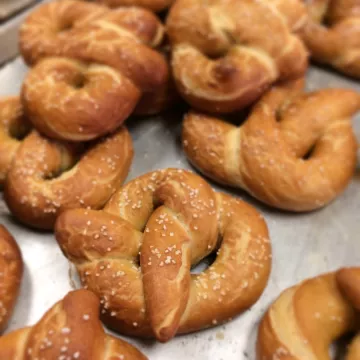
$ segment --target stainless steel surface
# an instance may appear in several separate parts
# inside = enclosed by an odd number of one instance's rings
[[[20,25],[28,14],[30,10],[25,7],[32,4],[44,2],[50,0],[0,0],[0,64],[15,58],[18,53],[18,30]],[[9,19],[5,20],[10,16],[17,12],[19,12]]]
[[[15,12],[20,11],[31,4],[37,1],[38,0],[0,0],[0,20],[4,20],[15,13]]]
[[[263,206],[242,192],[227,189],[232,193],[254,204],[264,213],[270,230],[273,249],[273,268],[269,285],[260,300],[253,308],[226,325],[176,338],[166,345],[129,339],[142,349],[151,359],[162,360],[171,358],[181,360],[217,360],[254,359],[254,344],[257,324],[266,308],[280,291],[302,279],[346,265],[360,264],[360,242],[358,238],[360,227],[360,172],[358,171],[351,184],[342,196],[323,210],[307,214],[291,214],[278,211]],[[35,232],[20,225],[10,216],[4,204],[0,198],[0,222],[5,224],[15,236],[22,249],[26,265],[20,300],[8,331],[33,323],[55,302],[65,295],[71,288],[68,275],[69,265],[58,248],[52,234]],[[127,122],[134,140],[136,153],[129,179],[152,170],[169,167],[191,168],[183,155],[180,145],[180,116],[171,115],[164,117],[157,117],[141,120],[131,119]],[[26,71],[22,61],[18,59],[0,70],[0,95],[17,94]],[[324,70],[312,68],[308,76],[308,87],[312,89],[324,87],[353,87],[360,91],[360,84]],[[360,141],[360,116],[353,122]]]

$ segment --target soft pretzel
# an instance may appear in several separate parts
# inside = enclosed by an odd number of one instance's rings
[[[15,240],[3,225],[0,224],[0,334],[5,329],[14,309],[18,295],[20,287],[23,271],[23,264],[21,252]],[[0,356],[1,360],[5,358]]]
[[[112,8],[114,8],[124,6],[138,6],[146,8],[152,11],[157,12],[164,10],[171,6],[174,0],[94,0],[97,2],[108,6]]]
[[[61,0],[41,6],[30,15],[20,29],[20,48],[25,61],[31,65],[35,65],[26,78],[22,90],[22,97],[26,112],[30,120],[39,131],[52,138],[75,141],[90,140],[115,130],[133,112],[138,103],[138,111],[144,113],[158,111],[158,107],[146,107],[148,96],[152,99],[160,97],[161,102],[168,80],[168,67],[165,57],[153,48],[159,46],[163,38],[163,26],[152,12],[139,8],[120,8],[116,10],[110,10],[103,6],[76,0]]]
[[[83,285],[97,294],[102,300],[102,316],[106,325],[119,332],[142,337],[154,336],[161,341],[168,341],[177,333],[186,333],[209,327],[228,320],[248,308],[257,301],[267,283],[271,264],[271,251],[267,227],[261,215],[250,205],[222,193],[215,193],[201,177],[183,170],[167,169],[150,173],[133,180],[117,191],[102,211],[91,211],[76,209],[63,212],[57,220],[55,230],[57,240],[66,257],[76,265]],[[199,274],[190,274],[190,268],[215,250],[218,258],[207,270]]]
[[[360,308],[360,268],[346,268],[333,273],[325,274],[305,281],[284,291],[270,307],[262,320],[259,328],[257,344],[257,360],[329,360],[329,348],[331,344],[342,336],[358,328],[358,312]],[[360,336],[356,336],[352,343],[346,358],[348,360],[358,360],[360,356]]]
[[[23,108],[18,97],[9,97],[0,99],[0,189],[3,185],[12,161],[15,155],[23,137],[30,129],[30,125],[23,113]]]
[[[357,144],[351,125],[351,118],[360,108],[360,95],[352,90],[338,89],[329,89],[306,94],[302,93],[302,81],[296,81],[272,88],[255,106],[246,121],[239,127],[210,116],[192,111],[185,118],[183,125],[183,146],[189,160],[202,172],[218,182],[244,189],[258,199],[274,207],[292,211],[309,211],[326,205],[340,194],[349,183],[355,170]]]
[[[82,207],[98,209],[102,207],[127,176],[133,156],[132,140],[126,128],[121,128],[118,132],[94,144],[80,153],[78,148],[74,149],[70,144],[60,143],[46,139],[34,131],[24,140],[19,149],[8,174],[4,189],[4,198],[11,212],[22,222],[32,227],[43,229],[52,229],[57,215],[65,209]]]
[[[13,332],[0,338],[0,359],[28,360],[73,360],[77,359],[92,360],[146,360],[145,356],[140,353],[135,347],[120,339],[105,334],[99,319],[99,300],[94,294],[86,290],[78,290],[69,293],[60,301],[53,306],[34,326],[21,329]]]
[[[306,11],[300,0],[241,0],[177,0],[171,9],[167,21],[167,28],[170,40],[173,45],[173,53],[172,66],[176,83],[181,94],[195,108],[209,112],[226,113],[241,109],[253,102],[273,83],[279,80],[293,79],[302,76],[307,68],[307,53],[304,46],[294,32],[299,30],[305,23]]]
[[[310,52],[312,57],[318,62],[328,64],[350,76],[360,78],[360,0],[308,0],[307,5],[310,16],[307,24],[301,33],[302,37]]]

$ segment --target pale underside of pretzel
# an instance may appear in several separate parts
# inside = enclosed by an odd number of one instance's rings
[[[309,49],[312,56],[315,60],[321,63],[328,64],[350,76],[360,78],[360,4],[359,0],[311,0],[306,3],[310,14],[308,22],[301,32],[303,40]]]
[[[241,109],[254,102],[273,83],[279,80],[295,79],[303,75],[307,68],[307,50],[294,32],[299,30],[305,24],[306,14],[303,4],[299,0],[283,1],[257,1],[249,0],[241,1],[231,0],[221,1],[177,0],[171,9],[167,21],[167,29],[173,48],[172,66],[176,83],[181,94],[193,107],[207,112],[226,113]]]
[[[11,163],[20,145],[21,141],[20,139],[29,131],[30,127],[29,123],[24,115],[23,108],[18,97],[9,97],[0,99],[0,188],[2,188],[7,174],[11,165]]]
[[[322,275],[305,281],[283,292],[268,310],[260,324],[257,345],[257,360],[330,360],[329,349],[331,344],[345,334],[359,329],[357,320],[360,307],[360,268],[346,268],[334,273]],[[349,347],[346,360],[358,360],[360,356],[360,337],[356,336]]]
[[[0,224],[0,334],[5,329],[14,309],[19,292],[23,271],[23,262],[20,249],[15,240],[3,225]]]
[[[134,7],[111,10],[103,6],[76,0],[62,0],[43,5],[36,10],[27,18],[20,31],[20,48],[25,61],[31,65],[35,65],[26,78],[22,90],[22,98],[28,117],[38,130],[52,138],[75,141],[90,140],[113,131],[136,110],[142,113],[157,111],[165,102],[164,90],[167,86],[169,75],[165,57],[154,49],[161,44],[164,31],[161,23],[153,13],[144,9]],[[148,97],[154,101],[157,105],[149,104]]]
[[[56,224],[56,237],[64,253],[77,267],[83,286],[93,291],[101,297],[103,319],[107,326],[121,333],[144,337],[154,336],[164,343],[178,333],[187,333],[219,324],[239,314],[255,303],[263,291],[268,279],[271,263],[271,251],[266,224],[259,213],[248,204],[224,194],[214,192],[202,178],[185,170],[167,169],[147,174],[128,183],[116,193],[102,211],[70,210],[60,214]],[[199,274],[190,274],[190,268],[215,250],[218,254],[215,262],[205,271]]]
[[[66,295],[62,300],[57,303],[42,317],[38,323],[31,327],[21,329],[10,333],[0,338],[0,359],[9,359],[23,360],[27,359],[68,360],[84,359],[89,360],[146,360],[145,356],[132,346],[124,341],[105,334],[99,319],[99,300],[94,294],[85,290],[77,290]]]
[[[183,125],[183,145],[189,161],[206,175],[221,183],[244,189],[258,199],[274,207],[292,211],[307,211],[322,207],[337,197],[349,183],[355,170],[357,146],[350,119],[360,108],[360,95],[352,90],[338,89],[329,89],[307,94],[302,93],[302,81],[297,81],[275,87],[265,94],[252,110],[245,122],[239,127],[217,118],[193,111],[186,115]]]
[[[122,127],[115,133],[91,145],[84,150],[80,151],[71,144],[61,143],[44,138],[35,131],[26,137],[19,148],[7,177],[4,192],[4,198],[10,210],[18,220],[30,226],[43,229],[52,229],[57,215],[65,209],[82,207],[97,209],[102,207],[126,178],[132,161],[133,153],[132,141],[129,133],[126,128]]]
[[[123,6],[138,6],[143,7],[152,11],[157,12],[164,10],[171,6],[174,0],[94,0],[97,2],[108,6],[112,8],[115,8]]]

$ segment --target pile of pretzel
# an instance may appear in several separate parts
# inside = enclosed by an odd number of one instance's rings
[[[154,338],[165,343],[178,334],[193,332],[228,321],[253,305],[263,293],[270,275],[272,256],[267,225],[259,211],[236,197],[217,192],[200,176],[188,171],[173,168],[154,171],[123,184],[130,170],[134,151],[131,135],[124,124],[174,108],[182,101],[187,104],[182,125],[182,145],[187,158],[201,173],[220,184],[242,189],[269,206],[293,212],[312,211],[328,205],[343,192],[352,179],[356,166],[357,144],[351,121],[360,108],[360,94],[351,89],[324,89],[309,93],[303,90],[310,58],[360,80],[360,0],[139,0],[57,0],[38,6],[23,23],[19,37],[20,54],[29,68],[19,96],[0,100],[0,183],[8,209],[18,221],[32,228],[54,231],[62,253],[76,266],[83,289],[71,292],[51,308],[35,326],[0,337],[0,359],[145,359],[142,354],[125,342],[105,334],[99,319],[109,328],[120,334]],[[307,360],[328,359],[328,349],[332,342],[345,333],[359,329],[356,319],[360,310],[360,268],[345,268],[304,282],[283,292],[268,311],[260,325],[257,349],[258,360]],[[23,261],[19,247],[5,228],[0,227],[0,330],[4,330],[14,308],[21,284]],[[204,271],[195,275],[190,269],[213,253],[217,259]],[[360,359],[360,340],[356,336],[349,351],[348,360]]]

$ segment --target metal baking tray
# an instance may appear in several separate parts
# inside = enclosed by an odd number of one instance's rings
[[[360,264],[360,242],[358,238],[360,227],[360,168],[349,187],[337,200],[322,210],[305,214],[295,214],[278,211],[262,205],[241,191],[223,188],[222,189],[255,205],[264,215],[270,230],[273,249],[273,267],[271,277],[266,290],[259,301],[252,308],[225,325],[187,335],[177,337],[166,344],[134,339],[127,339],[142,350],[150,359],[161,360],[172,358],[180,360],[223,360],[255,359],[254,347],[258,323],[266,309],[282,290],[305,278],[343,266]],[[69,264],[60,251],[52,233],[37,232],[20,225],[11,217],[0,195],[0,223],[4,223],[16,238],[21,247],[26,265],[20,298],[10,325],[8,331],[31,324],[37,321],[48,308],[72,289],[69,277]],[[140,119],[128,119],[127,124],[134,140],[135,156],[128,180],[149,171],[169,167],[191,169],[182,151],[180,139],[182,114],[170,113],[166,115]],[[27,70],[21,59],[17,59],[0,69],[0,95],[18,94],[23,79]],[[360,90],[360,84],[342,76],[323,69],[312,67],[307,76],[308,89],[327,87],[348,87]],[[354,121],[354,129],[360,142],[360,115]]]

